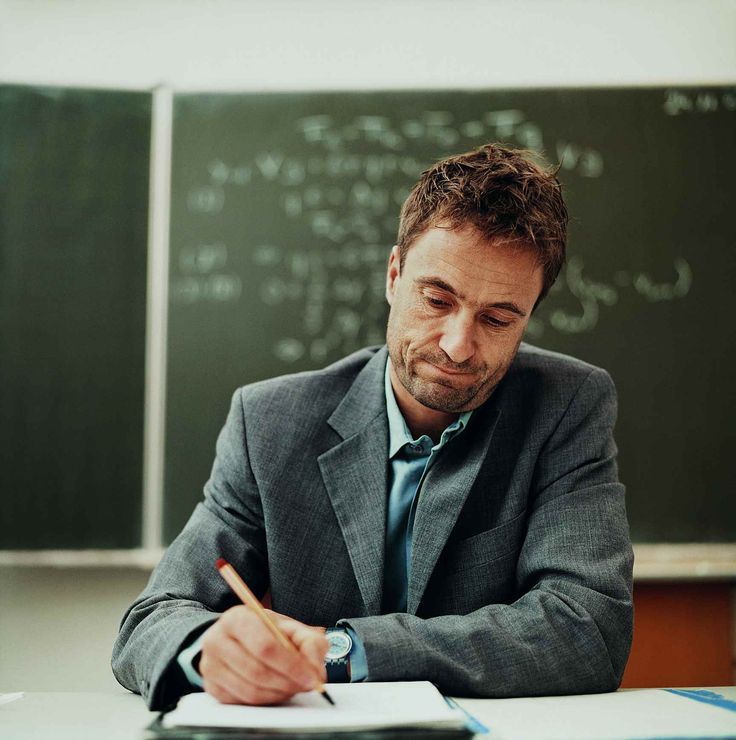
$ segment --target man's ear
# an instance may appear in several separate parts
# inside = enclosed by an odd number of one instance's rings
[[[386,279],[386,298],[389,305],[392,305],[393,296],[395,295],[397,281],[400,277],[400,254],[398,245],[393,245],[389,258]]]

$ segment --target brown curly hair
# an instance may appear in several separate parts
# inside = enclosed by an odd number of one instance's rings
[[[400,252],[400,268],[404,265],[406,254],[415,239],[428,229],[441,224],[451,229],[473,225],[487,241],[499,239],[516,242],[522,247],[534,249],[543,270],[543,287],[536,305],[547,295],[565,260],[568,214],[556,173],[540,166],[533,161],[531,152],[511,148],[496,144],[488,144],[469,152],[441,160],[425,171],[410,193],[401,210],[397,244]]]

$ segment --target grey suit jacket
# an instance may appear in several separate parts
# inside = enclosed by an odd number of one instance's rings
[[[113,653],[113,672],[123,685],[144,695],[151,708],[163,708],[189,689],[175,661],[181,647],[237,601],[214,568],[218,557],[229,560],[259,597],[271,589],[273,609],[309,624],[329,626],[342,620],[350,624],[365,644],[370,681],[431,679],[447,694],[492,697],[609,691],[618,687],[629,652],[632,630],[632,556],[622,486],[618,481],[612,432],[616,414],[615,390],[607,372],[577,360],[523,344],[508,373],[489,400],[474,413],[465,432],[449,442],[427,476],[416,511],[406,613],[381,614],[388,475],[388,434],[383,381],[386,348],[362,350],[323,370],[268,380],[241,388],[234,395],[203,499],[152,575],[147,587],[125,615]]]

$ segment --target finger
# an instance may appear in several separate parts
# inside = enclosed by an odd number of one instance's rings
[[[290,691],[295,681],[301,691],[311,690],[318,678],[314,669],[299,651],[284,647],[254,613],[249,610],[235,614],[228,625],[228,634],[236,640],[246,652],[253,656],[263,666],[281,676],[283,681],[288,682]]]
[[[220,656],[225,664],[234,672],[248,682],[265,689],[287,693],[291,695],[304,691],[309,690],[314,682],[314,677],[310,676],[307,684],[299,681],[283,671],[280,667],[267,664],[262,661],[239,641],[228,635],[222,645]]]
[[[211,695],[221,703],[232,704],[239,703],[238,698],[223,686],[211,679],[206,679],[203,683],[203,687],[206,693]]]
[[[288,616],[269,611],[269,615],[277,624],[279,628],[299,650],[323,682],[326,681],[326,671],[324,663],[329,646],[325,633],[325,628],[307,625]]]
[[[233,704],[246,704],[257,705],[282,703],[290,698],[290,694],[282,692],[269,690],[241,680],[225,666],[215,679],[210,679],[204,682],[204,689],[222,703]]]
[[[329,646],[324,630],[320,628],[307,627],[299,622],[294,625],[285,625],[284,631],[292,642],[316,672],[322,683],[327,681],[325,663],[325,659]]]
[[[249,703],[268,703],[282,701],[303,690],[298,686],[286,687],[267,685],[268,681],[273,682],[274,676],[270,675],[266,678],[263,674],[267,672],[266,668],[257,666],[257,662],[250,659],[237,642],[223,636],[203,652],[200,667],[206,691],[208,685],[214,687],[212,693],[216,695],[215,687],[227,692],[234,701]],[[246,667],[244,675],[233,668],[233,652],[246,659]],[[230,647],[226,646],[228,642],[232,643]]]
[[[283,690],[276,689],[262,685],[256,680],[239,676],[228,666],[224,666],[217,678],[241,703],[254,704],[270,704],[283,703],[300,691]]]
[[[222,618],[205,636],[199,668],[202,678],[216,678],[226,666],[249,683],[262,684],[264,688],[293,694],[307,690],[307,686],[301,684],[291,677],[262,663],[248,648],[244,641],[236,639],[238,626],[231,624],[232,616],[226,619]],[[232,634],[235,628],[236,634]]]

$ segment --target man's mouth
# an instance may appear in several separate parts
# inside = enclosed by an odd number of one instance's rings
[[[472,373],[463,371],[459,371],[454,369],[450,369],[442,366],[434,365],[435,368],[441,371],[446,374],[453,375],[467,375]]]
[[[429,360],[424,361],[431,366],[431,367],[445,375],[455,377],[464,377],[477,375],[475,370],[462,370],[437,364]]]

